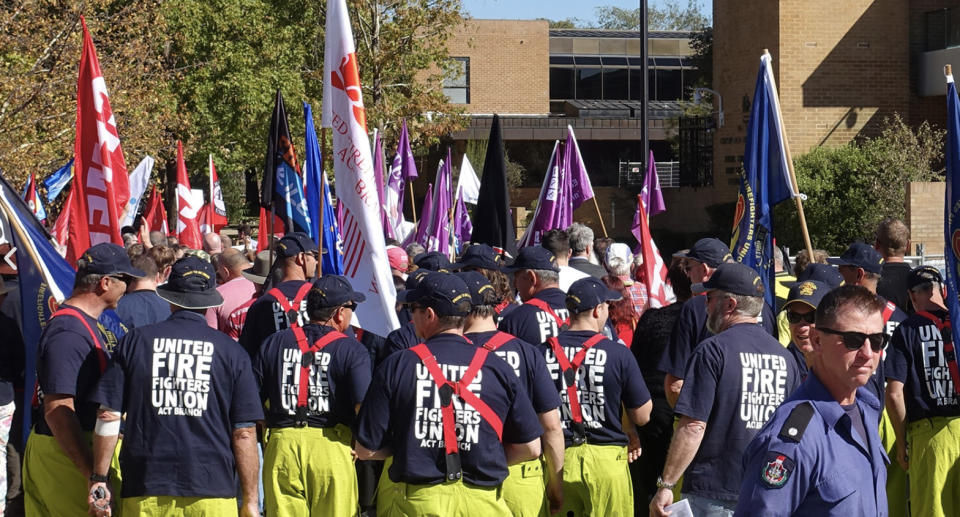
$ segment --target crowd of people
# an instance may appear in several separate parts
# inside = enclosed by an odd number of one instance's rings
[[[624,243],[597,237],[583,223],[545,233],[540,242],[508,258],[484,243],[467,246],[457,259],[388,240],[387,254],[397,293],[398,329],[383,337],[364,330],[353,313],[368,295],[344,276],[317,273],[322,252],[306,234],[288,233],[260,254],[248,236],[235,246],[224,235],[206,234],[201,251],[188,249],[158,232],[125,238],[126,246],[98,243],[80,257],[73,290],[46,325],[37,349],[34,407],[21,408],[25,361],[14,285],[0,284],[0,324],[11,337],[0,349],[0,438],[8,439],[7,515],[237,515],[248,516],[463,515],[667,515],[688,504],[694,516],[751,515],[960,515],[960,399],[960,371],[951,341],[944,278],[938,269],[904,263],[910,233],[900,220],[881,222],[873,244],[853,243],[837,260],[818,250],[800,253],[793,264],[777,249],[773,307],[756,271],[732,260],[727,244],[715,238],[700,239],[668,260],[669,305],[651,308],[640,257]],[[23,449],[17,423],[27,412],[35,423]],[[102,316],[113,310],[123,324],[111,327]]]

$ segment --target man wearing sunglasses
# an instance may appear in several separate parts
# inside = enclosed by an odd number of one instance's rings
[[[881,404],[869,389],[865,388],[879,362],[885,339],[881,313],[885,303],[872,292],[860,286],[842,286],[827,293],[817,306],[812,343],[814,350],[812,370],[804,382],[775,412],[763,429],[753,438],[743,455],[743,479],[736,511],[737,515],[887,516],[885,453],[875,423],[879,418]]]
[[[266,426],[270,431],[264,455],[264,494],[266,513],[279,516],[320,515],[354,515],[357,507],[358,489],[357,478],[353,473],[350,427],[369,384],[372,370],[366,348],[354,338],[345,335],[357,304],[365,300],[365,294],[354,291],[345,276],[326,275],[313,281],[306,298],[309,324],[285,329],[268,337],[253,360],[253,371],[266,407]]]
[[[831,288],[825,284],[820,282],[807,280],[799,283],[790,288],[786,302],[782,308],[788,322],[790,339],[787,349],[793,356],[797,363],[800,373],[801,379],[805,379],[813,362],[813,352],[812,336],[815,326],[815,311],[819,303]]]
[[[951,334],[951,321],[944,302],[945,289],[942,276],[935,267],[922,266],[912,270],[907,278],[908,294],[916,312],[897,328],[890,346],[886,365],[887,387],[887,407],[896,436],[896,460],[909,474],[910,507],[914,515],[935,516],[957,515],[960,510],[960,486],[953,472],[960,459],[960,375]]]

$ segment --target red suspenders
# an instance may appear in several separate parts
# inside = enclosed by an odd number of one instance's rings
[[[301,362],[298,386],[298,395],[295,424],[298,427],[307,427],[309,375],[310,365],[314,363],[316,353],[335,340],[346,337],[343,333],[336,331],[330,331],[315,341],[313,345],[309,345],[305,333],[301,327],[294,325],[292,329],[297,341],[298,346],[301,352]]]
[[[271,289],[267,293],[276,299],[281,306],[285,313],[290,327],[294,327],[299,326],[297,316],[299,311],[299,307],[302,301],[313,284],[306,282],[297,291],[292,304],[279,289],[275,287]]]
[[[531,305],[549,314],[556,322],[559,332],[565,325],[569,325],[569,319],[561,319],[544,300],[537,298],[532,298],[523,303]]]
[[[94,346],[97,352],[100,373],[103,374],[107,366],[107,357],[100,340],[87,321],[85,317],[76,310],[69,307],[63,307],[56,311],[51,317],[52,318],[63,315],[68,315],[74,317],[80,321],[88,331],[94,343]]]
[[[513,335],[502,331],[498,331],[485,343],[481,346],[490,351],[495,351],[503,345],[512,339],[514,339]]]
[[[466,371],[460,381],[452,382],[447,380],[435,358],[425,344],[421,343],[409,349],[417,355],[429,372],[438,389],[441,405],[441,415],[445,448],[446,474],[448,480],[455,481],[462,477],[455,426],[455,413],[451,397],[455,395],[478,412],[483,420],[487,422],[497,434],[498,439],[502,441],[503,423],[499,416],[483,401],[467,388],[484,364],[491,349],[485,346],[478,347]],[[498,347],[504,343],[493,343]],[[497,339],[499,333],[490,340]]]
[[[949,318],[942,320],[930,312],[924,311],[917,311],[916,314],[930,320],[937,328],[941,334],[943,345],[944,357],[948,367],[953,384],[955,393],[960,394],[960,368],[958,365],[957,354],[952,339],[952,330]]]
[[[882,317],[885,326],[896,309],[896,305],[889,301],[887,301],[882,312]]]
[[[604,339],[603,335],[598,333],[593,336],[583,343],[581,348],[575,355],[572,361],[568,359],[557,338],[552,336],[548,340],[563,374],[564,383],[566,387],[571,414],[573,421],[571,427],[573,442],[576,446],[585,442],[585,428],[578,394],[576,378],[578,370],[583,361],[588,350]]]

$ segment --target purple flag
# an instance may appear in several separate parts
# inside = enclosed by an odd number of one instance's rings
[[[398,140],[397,150],[390,169],[385,192],[385,201],[384,205],[390,224],[384,226],[392,228],[395,238],[400,239],[406,233],[403,215],[403,207],[406,184],[418,177],[416,166],[409,140],[409,136],[405,120],[404,119],[400,136]]]
[[[433,187],[432,183],[428,185],[428,189],[421,208],[421,215],[417,225],[416,233],[412,232],[408,238],[403,244],[405,245],[414,242],[421,244],[426,248],[426,241],[432,218],[433,194]]]
[[[447,159],[441,163],[436,180],[436,189],[434,190],[433,217],[428,238],[429,245],[425,245],[428,251],[437,251],[449,256],[451,234],[450,213],[452,202],[452,165],[451,152],[448,147]]]
[[[644,180],[642,189],[640,194],[646,208],[648,217],[656,215],[665,211],[665,204],[663,198],[655,163],[653,152],[650,151],[647,171]]]
[[[454,236],[456,240],[456,251],[459,253],[462,244],[469,241],[472,234],[473,228],[465,202],[461,191],[458,191],[454,217]]]
[[[536,210],[533,218],[518,246],[522,247],[538,245],[544,233],[554,228],[565,228],[572,223],[572,210],[569,203],[571,189],[569,179],[569,175],[565,173],[563,161],[564,150],[556,142],[548,167],[547,173],[539,196]]]
[[[381,135],[379,131],[375,131],[375,137],[373,163],[374,175],[378,197],[380,204],[381,223],[386,237],[391,238],[396,238],[392,224],[389,224],[388,215],[386,208],[386,200],[384,188],[384,156]]]
[[[575,137],[572,127],[568,124],[568,132],[564,152],[563,160],[570,179],[571,195],[572,209],[576,209],[585,201],[594,197],[594,192]]]

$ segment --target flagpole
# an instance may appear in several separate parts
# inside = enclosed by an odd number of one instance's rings
[[[777,115],[780,121],[780,131],[786,157],[787,166],[793,191],[798,195],[794,197],[805,245],[808,255],[811,259],[814,255],[813,249],[804,213],[801,196],[799,196],[799,188],[795,172],[789,145],[785,132],[777,87],[774,81],[771,85],[773,92],[772,98]],[[763,54],[769,55],[768,49],[764,49]]]
[[[407,185],[409,192],[409,196],[413,218],[414,225],[417,225],[417,218],[414,197],[414,193],[412,183],[413,182],[408,180]],[[402,212],[402,206],[401,209]]]
[[[603,234],[604,238],[607,238],[608,236],[598,204],[595,194],[592,199],[595,206],[596,210]]]
[[[326,181],[324,167],[324,161],[327,155],[326,150],[326,128],[321,126],[320,135],[321,148],[320,163],[320,174],[324,175],[323,180],[318,187],[320,189],[319,198],[319,219],[318,258],[318,262],[316,270],[316,277],[322,276],[322,257],[324,249],[323,247],[325,223],[324,218],[324,204],[327,197],[327,193],[325,187]]]

